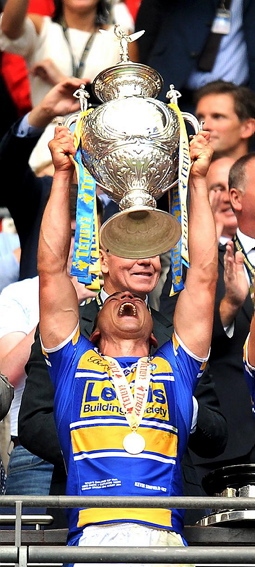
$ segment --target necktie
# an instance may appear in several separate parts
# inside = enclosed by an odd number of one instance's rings
[[[250,286],[250,295],[252,300],[254,300],[254,285],[255,267],[248,256],[249,254],[250,256],[250,252],[254,252],[255,248],[249,249],[251,250],[247,253],[245,252],[240,241],[237,236],[236,234],[233,238],[235,249],[236,250],[240,250],[242,253],[244,257],[244,264],[246,268],[248,274]]]
[[[254,301],[254,283],[255,271],[254,262],[253,260],[254,256],[255,248],[253,248],[249,251],[248,256],[248,257],[250,264],[250,271],[249,275],[250,283],[250,295],[252,300]],[[250,253],[252,253],[252,257],[251,255]]]

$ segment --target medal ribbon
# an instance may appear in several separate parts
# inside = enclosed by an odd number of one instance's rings
[[[136,432],[141,422],[147,401],[150,378],[150,363],[148,362],[148,358],[143,357],[138,360],[138,365],[137,365],[134,389],[134,396],[132,395],[131,390],[124,373],[118,362],[110,356],[103,356],[108,361],[111,374],[117,395],[128,423],[133,432]]]
[[[83,119],[91,109],[89,111],[81,112],[76,122],[74,136],[74,142],[77,149],[74,159],[77,174],[78,186],[76,224],[74,250],[72,263],[71,274],[77,277],[78,281],[85,284],[88,288],[97,291],[100,289],[100,270],[98,226],[96,200],[96,183],[94,179],[83,165],[80,143],[81,131],[83,124]]]
[[[183,262],[189,268],[188,239],[188,223],[187,200],[188,181],[191,164],[188,138],[184,119],[178,105],[174,103],[169,103],[168,107],[176,113],[179,121],[180,129],[179,158],[178,185],[171,190],[171,214],[173,214],[181,224],[182,232],[181,240],[172,248],[170,252],[172,275],[172,286],[170,292],[170,296],[175,294],[183,289],[182,272],[182,266]]]

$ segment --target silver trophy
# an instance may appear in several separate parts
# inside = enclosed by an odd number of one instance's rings
[[[178,219],[169,213],[157,209],[157,200],[178,183],[180,124],[177,113],[156,98],[163,86],[163,80],[160,74],[149,66],[130,61],[128,55],[128,43],[138,38],[144,31],[127,36],[119,27],[115,25],[115,33],[120,42],[120,62],[115,66],[106,69],[97,75],[92,84],[93,92],[103,104],[87,113],[88,94],[84,85],[73,94],[80,99],[82,125],[80,143],[83,164],[105,193],[119,205],[120,211],[105,222],[101,227],[100,238],[102,246],[113,254],[129,258],[148,257],[166,252],[176,244],[181,235],[181,225]],[[196,134],[199,129],[199,123],[192,114],[182,113],[183,118],[192,124]],[[168,96],[175,105],[180,94],[171,84]],[[66,123],[69,127],[74,120],[72,115]]]

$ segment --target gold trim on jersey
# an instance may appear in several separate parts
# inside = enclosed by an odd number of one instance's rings
[[[123,440],[129,430],[128,426],[114,424],[113,428],[109,424],[103,425],[101,424],[97,426],[94,424],[92,429],[85,426],[71,431],[71,439],[74,456],[81,453],[109,451],[109,457],[111,452],[122,450],[124,453],[123,444]],[[160,454],[161,457],[176,458],[177,454],[177,444],[178,440],[177,435],[170,431],[165,431],[149,427],[139,427],[138,430],[145,440],[145,452]]]
[[[151,509],[127,508],[123,509],[119,508],[95,508],[93,509],[87,509],[79,511],[78,527],[84,527],[88,524],[94,523],[93,524],[105,522],[110,522],[115,520],[122,521],[126,521],[131,520],[143,522],[145,524],[160,525],[164,530],[164,528],[168,529],[172,527],[171,518],[171,510],[156,508]]]

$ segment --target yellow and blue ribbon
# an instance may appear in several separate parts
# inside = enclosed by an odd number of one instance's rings
[[[73,258],[71,270],[71,275],[76,276],[79,282],[83,283],[90,289],[97,291],[100,289],[100,271],[99,248],[99,238],[96,199],[96,184],[95,180],[90,174],[83,164],[82,159],[82,154],[80,141],[84,118],[90,111],[81,112],[76,122],[74,134],[74,141],[76,149],[76,153],[74,157],[78,183],[76,222],[75,238]]]
[[[180,127],[179,160],[178,183],[171,191],[171,201],[170,212],[181,224],[181,230],[182,234],[181,238],[174,247],[170,250],[170,256],[172,276],[172,286],[170,291],[170,295],[174,295],[183,289],[182,266],[184,263],[189,268],[188,239],[188,221],[187,200],[188,182],[191,163],[189,149],[189,143],[185,123],[181,112],[177,104],[169,102],[168,107],[172,109],[177,115]]]

